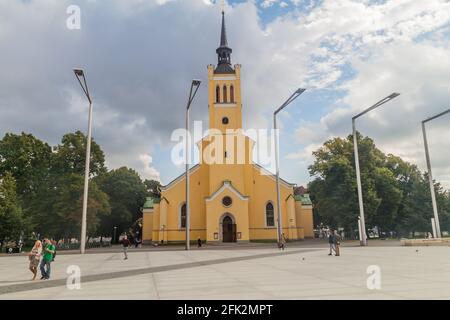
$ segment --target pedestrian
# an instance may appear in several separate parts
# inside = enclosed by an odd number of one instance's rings
[[[282,233],[279,245],[280,250],[284,251],[286,243],[286,241],[284,233]]]
[[[333,252],[334,250],[335,252],[335,239],[334,230],[332,229],[330,229],[328,236],[328,240],[330,248],[329,256],[332,256]]]
[[[135,234],[135,248],[138,248],[140,242],[139,237],[139,232],[138,230]]]
[[[54,248],[54,250],[52,258],[52,262],[56,261],[55,260],[56,255],[56,251],[57,243],[52,237],[51,242],[53,244]]]
[[[130,245],[130,242],[127,236],[128,235],[124,235],[123,240],[122,238],[122,243],[124,256],[124,260],[127,260],[128,258],[127,252]]]
[[[198,247],[198,248],[202,247],[202,242],[200,238],[200,236],[197,241]]]
[[[341,237],[335,230],[334,235],[334,242],[335,252],[336,252],[335,256],[340,256],[340,245]]]
[[[53,259],[53,255],[55,251],[55,248],[51,241],[47,238],[44,238],[43,257],[41,261],[40,266],[41,276],[42,274],[41,280],[46,280],[50,278],[51,272],[51,263]]]
[[[38,268],[42,252],[42,243],[40,240],[36,240],[38,241],[35,241],[34,245],[30,252],[28,256],[29,258],[29,269],[33,274],[32,282],[36,279],[37,273]]]

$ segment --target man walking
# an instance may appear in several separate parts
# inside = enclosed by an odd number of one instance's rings
[[[130,245],[130,241],[128,239],[127,235],[124,235],[123,239],[122,240],[123,249],[124,255],[124,260],[127,260],[128,259],[127,252]]]
[[[340,256],[340,245],[341,237],[335,230],[334,232],[334,242],[335,252],[335,256]]]
[[[41,274],[42,275],[41,280],[46,280],[50,278],[51,272],[51,263],[53,260],[53,256],[55,252],[55,247],[52,243],[48,238],[44,238],[44,243],[43,258],[40,264],[40,268]]]

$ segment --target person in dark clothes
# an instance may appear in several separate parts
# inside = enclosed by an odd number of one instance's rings
[[[341,237],[335,230],[334,235],[334,244],[335,252],[335,256],[340,256],[340,245]]]
[[[335,230],[331,229],[328,238],[329,245],[330,247],[330,251],[328,255],[331,256],[335,250],[335,236],[334,231]]]
[[[198,247],[199,249],[202,245],[202,242],[200,238],[199,237],[197,241]]]
[[[135,235],[135,248],[138,248],[140,243],[139,232],[138,230]]]
[[[279,245],[279,249],[283,251],[284,251],[286,244],[286,239],[284,233],[282,233]]]
[[[127,236],[128,235],[125,235],[122,240],[122,243],[124,255],[124,260],[127,260],[128,259],[127,252],[130,245],[130,242]]]

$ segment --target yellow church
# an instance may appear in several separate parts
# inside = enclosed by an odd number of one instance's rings
[[[276,177],[254,162],[252,153],[254,141],[242,133],[242,108],[240,78],[241,65],[231,65],[231,56],[232,50],[228,45],[225,24],[225,16],[223,11],[220,44],[216,51],[218,58],[218,65],[208,65],[208,93],[209,127],[213,132],[196,143],[200,152],[199,163],[189,169],[189,183],[190,239],[194,242],[200,238],[203,242],[212,243],[262,241],[278,241]],[[148,198],[143,209],[143,243],[180,243],[186,241],[186,183],[185,174],[183,174],[162,188],[160,198]],[[298,240],[313,237],[312,205],[308,195],[294,195],[294,185],[280,179],[280,203],[282,232],[287,240]],[[210,145],[221,141],[224,152],[220,154],[214,154],[215,161],[204,161],[211,156]],[[240,144],[234,143],[235,139],[244,142]],[[239,152],[242,156],[236,157]]]

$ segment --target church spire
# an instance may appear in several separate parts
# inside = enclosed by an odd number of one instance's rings
[[[225,16],[224,7],[222,7],[222,24],[221,31],[220,44],[219,48],[217,48],[216,52],[218,56],[218,64],[215,73],[235,73],[231,65],[231,57],[232,49],[228,45],[226,30],[225,21]]]
[[[225,17],[225,13],[222,8],[222,20],[221,37],[220,46],[223,47],[228,47],[227,37],[226,34]]]

